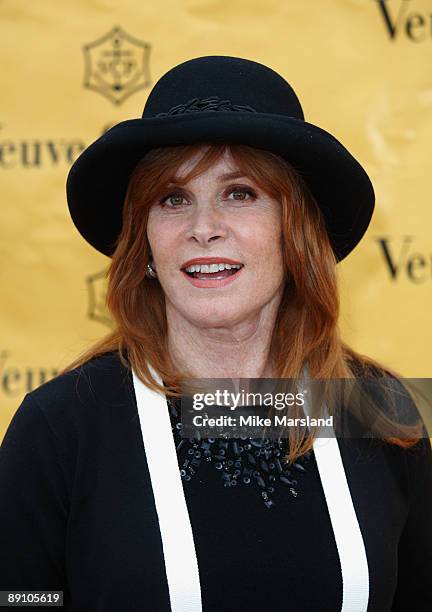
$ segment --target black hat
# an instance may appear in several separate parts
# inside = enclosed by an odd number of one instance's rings
[[[138,161],[153,147],[199,143],[222,143],[243,144],[273,152],[284,158],[302,175],[325,217],[330,240],[338,262],[347,256],[359,242],[370,223],[375,201],[373,186],[363,167],[336,138],[323,129],[304,120],[303,110],[295,92],[288,82],[272,69],[255,61],[229,56],[203,56],[186,61],[172,68],[159,79],[148,96],[142,117],[123,121],[112,127],[82,152],[70,169],[66,185],[69,210],[74,224],[85,240],[102,253],[111,256],[122,225],[122,208],[130,176]]]

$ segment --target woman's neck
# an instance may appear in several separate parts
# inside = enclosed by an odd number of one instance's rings
[[[278,304],[269,304],[263,307],[259,314],[230,327],[199,327],[192,322],[180,316],[178,312],[167,307],[168,339],[168,348],[171,359],[179,369],[186,370],[191,373],[192,378],[271,378],[273,373],[270,355],[270,346],[276,318]]]

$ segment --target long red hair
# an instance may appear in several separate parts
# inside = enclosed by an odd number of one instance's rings
[[[337,261],[329,239],[324,218],[302,175],[284,159],[268,151],[237,144],[210,144],[181,183],[187,182],[209,168],[228,149],[236,165],[264,191],[282,203],[283,256],[286,273],[286,282],[273,332],[270,351],[274,365],[274,378],[297,378],[307,362],[311,378],[324,379],[354,378],[371,374],[380,376],[389,375],[399,378],[399,374],[374,360],[356,352],[341,340],[338,325],[340,306],[336,265]],[[150,260],[150,247],[147,237],[147,221],[150,208],[161,196],[181,164],[201,150],[202,144],[153,148],[137,164],[131,176],[124,201],[122,230],[115,244],[115,248],[107,274],[108,282],[106,303],[114,322],[114,330],[94,344],[59,373],[67,372],[100,355],[117,350],[125,367],[132,367],[144,383],[153,390],[177,397],[181,394],[182,379],[190,377],[190,373],[180,371],[170,359],[167,347],[167,328],[164,293],[159,282],[146,276],[147,265]],[[419,430],[389,429],[385,417],[382,423],[382,439],[405,448],[414,444],[420,439]],[[314,435],[289,428],[290,449],[288,457],[291,462],[311,448]],[[160,386],[150,373],[149,363],[163,380],[166,386]]]

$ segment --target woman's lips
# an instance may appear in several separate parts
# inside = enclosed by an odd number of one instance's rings
[[[242,271],[244,267],[244,265],[234,273],[224,278],[220,279],[213,278],[205,279],[196,278],[188,274],[183,270],[180,271],[192,285],[199,288],[219,288],[229,284],[229,283],[234,282]]]

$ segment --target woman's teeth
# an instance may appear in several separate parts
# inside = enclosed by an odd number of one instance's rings
[[[189,275],[201,279],[209,278],[217,280],[221,280],[236,273],[244,264],[229,264],[221,263],[219,264],[196,264],[186,267],[185,272]]]
[[[189,273],[197,272],[204,273],[214,273],[220,271],[234,269],[238,269],[243,266],[240,264],[217,263],[215,263],[217,264],[196,264],[186,267],[185,271]]]

